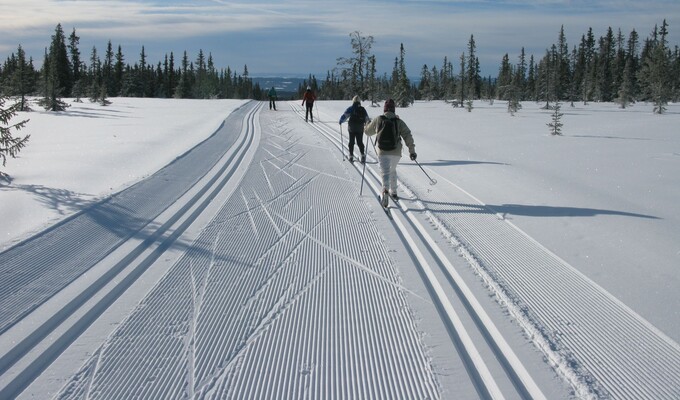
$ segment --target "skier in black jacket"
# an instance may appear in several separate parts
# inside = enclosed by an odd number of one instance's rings
[[[343,114],[340,118],[339,125],[348,120],[349,144],[348,143],[349,153],[349,161],[353,162],[354,158],[353,153],[354,151],[355,141],[358,146],[361,154],[361,162],[365,164],[365,147],[363,142],[364,126],[371,121],[365,108],[361,105],[361,101],[358,96],[354,96],[353,103]]]

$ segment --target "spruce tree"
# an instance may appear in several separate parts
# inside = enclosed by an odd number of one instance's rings
[[[476,53],[476,45],[473,34],[471,35],[468,44],[468,49],[467,66],[466,77],[468,88],[468,99],[473,100],[479,98],[479,90],[481,86],[481,79],[479,73],[479,62]]]
[[[465,101],[466,91],[467,87],[467,83],[465,78],[466,64],[466,60],[465,53],[462,53],[460,57],[460,69],[459,82],[457,90],[457,94],[458,102],[454,102],[454,107],[463,106]]]
[[[400,46],[400,55],[395,59],[390,86],[391,97],[393,98],[397,107],[408,107],[411,102],[412,97],[411,94],[411,86],[406,73],[405,60],[405,52],[403,42]]]
[[[508,111],[512,116],[522,108],[520,100],[522,96],[521,93],[522,91],[518,82],[521,82],[520,74],[517,70],[512,76],[512,79],[507,88],[506,93],[508,100]]]
[[[70,62],[71,70],[70,77],[71,83],[74,87],[83,78],[82,73],[82,63],[80,59],[80,51],[78,47],[80,38],[81,37],[77,36],[75,27],[69,37],[69,43],[68,48],[70,56]]]
[[[662,114],[666,111],[666,107],[670,98],[669,87],[669,63],[667,51],[660,41],[652,50],[650,55],[644,60],[640,73],[639,80],[645,87],[654,106],[654,113],[658,114]]]
[[[109,39],[107,46],[101,71],[101,83],[104,88],[107,94],[111,93],[115,93],[114,84],[114,54],[112,44]]]
[[[370,100],[371,105],[376,104],[378,99],[376,73],[377,75],[376,62],[376,57],[372,54],[368,59],[368,65],[367,69],[368,73],[367,92],[367,99]]]
[[[626,65],[624,71],[628,68],[631,90],[631,96],[635,99],[637,99],[639,94],[639,89],[637,79],[637,73],[639,69],[639,36],[634,29],[629,35],[626,52]]]
[[[69,85],[70,68],[67,55],[64,34],[59,23],[52,38],[52,40],[49,51],[45,56],[45,61],[43,64],[44,90],[45,97],[39,101],[39,104],[49,111],[63,111],[69,106],[60,99],[69,93],[71,88]]]
[[[507,90],[511,82],[512,78],[512,67],[510,63],[508,54],[506,53],[503,57],[501,63],[497,80],[497,96],[499,100],[507,100],[508,98]]]
[[[564,30],[564,26],[562,26],[559,34],[557,50],[555,54],[554,66],[555,70],[555,98],[559,100],[567,99],[571,80],[572,78],[571,73],[569,51]]]
[[[115,63],[113,73],[113,78],[112,89],[111,94],[115,96],[119,96],[122,90],[123,76],[125,69],[124,58],[121,47],[119,44],[116,54],[115,59]]]
[[[89,71],[90,79],[89,98],[91,102],[95,103],[99,101],[101,93],[101,64],[100,60],[98,56],[96,47],[93,47],[91,52],[90,61],[90,69]]]
[[[426,64],[424,64],[421,70],[421,74],[420,81],[418,87],[418,91],[420,95],[420,99],[423,99],[429,101],[433,99],[433,95],[432,91],[430,70]]]
[[[562,130],[563,124],[561,120],[563,115],[561,112],[561,104],[558,100],[554,106],[554,110],[551,116],[551,122],[546,125],[550,128],[551,135],[556,136],[562,135]]]
[[[0,95],[0,159],[2,162],[2,167],[6,166],[7,157],[15,158],[20,151],[28,142],[30,135],[22,137],[14,136],[12,131],[18,131],[24,127],[28,120],[18,122],[10,124],[10,120],[18,113],[18,103],[13,105],[5,106],[9,98]],[[0,178],[9,181],[9,176],[0,170]]]
[[[8,77],[8,83],[5,88],[7,94],[18,97],[18,111],[30,111],[27,96],[33,92],[35,84],[35,72],[31,61],[27,62],[25,52],[20,44],[16,56],[13,70]]]
[[[632,65],[632,61],[630,57],[626,62],[622,77],[622,80],[616,101],[623,110],[630,104],[634,102],[632,75],[633,77]]]

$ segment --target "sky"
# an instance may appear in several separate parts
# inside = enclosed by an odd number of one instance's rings
[[[446,56],[458,71],[459,60],[473,34],[483,76],[496,76],[503,56],[507,53],[514,64],[522,49],[540,59],[555,42],[563,25],[570,49],[579,44],[582,35],[592,28],[596,38],[605,35],[609,26],[616,32],[620,29],[626,38],[634,28],[643,40],[665,19],[669,25],[669,43],[680,46],[680,1],[676,0],[473,0],[337,1],[315,0],[200,0],[190,1],[168,0],[0,0],[0,62],[4,62],[20,46],[40,65],[56,26],[60,22],[67,37],[75,29],[80,41],[81,58],[87,62],[94,46],[101,58],[110,40],[115,50],[120,44],[127,63],[137,62],[143,45],[149,63],[156,64],[172,51],[178,61],[186,50],[189,59],[194,62],[200,50],[211,55],[217,68],[230,68],[240,73],[246,65],[251,76],[315,76],[321,80],[337,66],[337,58],[352,56],[350,33],[357,31],[374,39],[372,52],[377,58],[378,74],[390,74],[403,42],[408,75],[417,77],[424,66],[441,68]]]

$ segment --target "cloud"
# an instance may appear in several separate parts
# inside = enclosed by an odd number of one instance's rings
[[[547,47],[556,42],[560,27],[564,25],[569,45],[577,45],[581,35],[591,26],[597,36],[604,35],[607,28],[619,29],[626,35],[635,28],[643,39],[666,17],[670,25],[669,42],[678,43],[680,35],[680,3],[676,0],[637,1],[627,0],[500,0],[455,0],[365,1],[291,0],[283,2],[271,0],[230,1],[226,0],[3,0],[0,4],[0,53],[12,52],[20,42],[29,54],[40,57],[57,23],[61,23],[67,36],[74,27],[82,40],[102,48],[108,39],[114,43],[145,44],[150,52],[157,46],[157,52],[168,52],[180,44],[192,52],[200,48],[214,53],[231,52],[230,59],[243,60],[233,51],[242,51],[253,57],[265,57],[269,51],[289,60],[276,59],[276,65],[327,65],[323,70],[333,69],[336,57],[351,55],[349,33],[356,31],[375,37],[374,51],[379,58],[379,69],[390,71],[393,60],[398,54],[400,42],[405,44],[407,61],[412,71],[419,71],[423,64],[440,65],[444,57],[455,60],[465,51],[470,35],[474,35],[483,68],[495,73],[504,53],[518,54],[522,47],[540,59]],[[260,61],[252,60],[249,65]]]

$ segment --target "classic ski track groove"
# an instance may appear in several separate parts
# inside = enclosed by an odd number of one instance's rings
[[[419,248],[424,248],[428,251],[434,252],[440,263],[451,265],[427,231],[408,210],[403,201],[399,201],[396,207],[390,206],[390,209],[400,209],[404,214],[391,213],[394,226],[408,243],[416,258],[414,262],[422,270],[428,285],[433,293],[433,299],[443,311],[441,315],[456,338],[454,342],[465,359],[468,373],[472,376],[481,398],[503,399],[505,395],[498,386],[475,344],[470,337],[466,327],[451,304],[440,283]],[[463,302],[474,303],[476,307],[465,309],[480,325],[480,329],[487,338],[493,342],[490,346],[490,350],[501,362],[504,371],[517,390],[516,396],[523,398],[545,399],[545,396],[500,334],[467,287],[463,288],[466,297]],[[336,148],[343,149],[345,143],[340,143],[335,131],[325,123],[314,125]],[[367,168],[368,173],[367,178],[368,185],[379,200],[381,191],[379,173],[372,168]],[[401,219],[403,215],[423,240],[414,239],[406,227],[406,223]],[[353,167],[361,174],[363,166],[357,162]],[[370,158],[377,161],[373,155],[367,153]],[[459,280],[459,286],[465,283]],[[390,205],[395,203],[390,199]]]
[[[185,252],[60,392],[56,398],[171,398],[188,397],[196,399],[246,398],[269,399],[292,398],[357,399],[440,398],[436,375],[405,297],[406,291],[380,237],[369,210],[352,194],[356,184],[340,163],[320,171],[314,168],[331,154],[327,146],[312,147],[318,136],[286,129],[294,115],[289,113],[286,120],[270,120],[262,127],[261,144],[239,186]],[[337,206],[337,200],[328,201],[327,193],[336,193],[349,203],[357,203],[357,213],[348,213]],[[356,234],[358,225],[362,227],[360,244],[346,239]]]
[[[400,179],[400,186],[413,201],[398,203],[413,225],[420,224],[410,209],[425,210],[428,220],[444,234],[485,281],[499,300],[517,320],[561,376],[572,385],[577,396],[620,399],[652,398],[659,399],[680,399],[680,346],[633,311],[498,213],[446,178],[438,175],[440,182],[450,185],[460,192],[459,204],[423,184],[414,189]],[[510,366],[508,372],[525,397],[535,396],[525,390],[534,386],[530,380],[525,387],[521,381],[528,379],[524,372],[517,372]],[[318,129],[340,150],[337,132],[325,124]],[[415,171],[408,182],[425,181]],[[464,289],[467,303],[476,303],[469,291]],[[486,330],[491,337],[499,335],[491,324]],[[452,267],[447,267],[448,275],[456,274]],[[416,230],[426,237],[425,229],[421,227]],[[510,351],[506,360],[516,358]],[[516,359],[512,364],[522,369]],[[453,280],[462,283],[462,278],[458,277]],[[443,254],[439,259],[447,263]],[[430,169],[429,174],[439,175]]]
[[[444,203],[449,199],[438,198],[434,195],[427,199],[431,211],[428,216],[447,232],[453,243],[468,252],[470,261],[485,280],[494,282],[494,290],[537,343],[554,363],[556,368],[574,385],[580,395],[619,399],[638,398],[673,399],[680,398],[680,346],[622,303],[559,257],[544,247],[501,215],[442,176],[440,181],[455,187],[473,204]],[[492,238],[486,233],[497,234]]]
[[[364,202],[344,193],[359,188],[353,170],[361,174],[360,162],[347,169],[344,163],[330,172],[313,169],[315,157],[329,157],[328,150],[289,128],[283,116],[261,127],[258,120],[260,105],[249,109],[236,158],[242,158],[261,129],[263,140],[243,181],[185,252],[58,393],[57,399],[138,398],[162,399],[184,397],[198,399],[241,398],[376,398],[440,398],[437,380],[403,294],[407,293],[371,219],[377,218],[360,206],[357,213],[346,213],[325,200],[330,196],[343,196],[344,203]],[[506,219],[448,180],[438,176],[440,182],[456,188],[460,198],[453,199],[422,188],[407,179],[399,183],[405,200],[393,205],[391,222],[408,247],[452,336],[480,398],[540,398],[544,396],[422,223],[433,223],[469,263],[579,397],[680,399],[680,346]],[[173,223],[148,224],[154,217],[136,217],[136,209],[150,202],[148,198],[133,198],[122,207],[112,203],[109,216],[130,215],[143,235],[153,238],[120,262],[129,264],[147,257],[114,283],[115,275],[106,275],[107,293],[90,293],[64,308],[62,320],[77,319],[70,328],[56,321],[38,330],[39,336],[58,335],[56,341],[43,343],[38,336],[13,350],[0,352],[0,370],[14,375],[9,384],[0,387],[0,398],[14,397],[109,306],[172,243],[232,176],[223,168],[223,181],[204,191],[178,213]],[[0,303],[18,310],[0,322],[0,333],[7,332],[33,311],[5,292],[0,294]],[[495,360],[483,358],[467,332],[457,313],[470,314]],[[433,257],[447,276],[446,285],[455,284],[463,309],[454,309],[426,256]],[[124,246],[119,241],[135,235],[121,227],[102,250],[74,244],[73,251],[102,252],[98,260]],[[499,363],[517,393],[502,393],[486,364]],[[337,130],[318,120],[311,126],[339,150],[343,150]],[[367,168],[367,184],[376,195],[379,191],[377,174],[372,165]],[[354,235],[359,224],[363,241],[355,244],[341,238]],[[12,261],[23,243],[0,256]],[[41,287],[36,307],[52,295]],[[26,276],[12,287],[26,287],[31,278]],[[32,261],[49,260],[37,250]],[[302,119],[305,112],[293,104],[292,109]],[[59,226],[43,234],[49,240]],[[400,177],[409,176],[408,168],[401,168]],[[88,235],[107,234],[93,228]],[[78,310],[94,301],[93,309]]]
[[[183,203],[176,203],[173,207],[178,210],[155,225],[151,219],[147,226],[155,229],[128,254],[121,256],[117,264],[105,272],[93,283],[88,286],[53,316],[24,334],[21,341],[5,348],[0,357],[0,375],[12,375],[11,379],[3,379],[0,388],[0,398],[13,398],[24,389],[110,305],[145,272],[148,267],[166,251],[200,214],[231,179],[248,150],[253,145],[254,129],[253,122],[262,104],[254,103],[234,111],[247,112],[243,122],[249,125],[242,131],[236,144],[222,150],[222,156],[231,154],[221,167],[212,167],[218,160],[210,161],[205,170],[198,172],[205,182],[202,187],[185,192],[190,196],[184,196]],[[14,267],[22,266],[21,257],[31,256],[33,250],[21,253],[23,247],[33,245],[30,240],[2,254],[10,254],[9,259]],[[89,210],[70,218],[36,237],[37,247],[41,247],[41,239],[73,221],[78,221],[78,217],[97,211],[95,206],[93,211]],[[206,148],[215,135],[198,145],[194,149]],[[189,151],[161,171],[173,166],[187,156]],[[111,244],[114,248],[103,253],[112,253],[115,248],[124,247],[118,244]],[[144,186],[144,181],[130,188],[133,192],[136,186]],[[109,198],[101,203],[109,202]],[[181,197],[172,197],[176,200]]]

